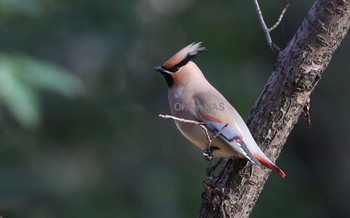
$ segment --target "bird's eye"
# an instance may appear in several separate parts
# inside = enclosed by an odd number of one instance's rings
[[[180,67],[174,67],[171,69],[172,72],[176,72],[180,70]]]

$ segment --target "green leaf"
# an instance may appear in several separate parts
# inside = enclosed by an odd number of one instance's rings
[[[80,80],[63,70],[51,64],[34,60],[22,55],[18,59],[17,64],[21,66],[25,73],[21,75],[26,82],[27,83],[35,88],[47,90],[60,94],[67,97],[74,97],[83,93],[83,85]]]
[[[51,64],[44,62],[35,60],[27,56],[21,55],[12,56],[4,54],[0,54],[0,103],[2,102],[14,116],[18,121],[19,123],[25,127],[31,127],[37,125],[40,121],[40,103],[39,98],[41,90],[54,92],[67,97],[74,97],[83,93],[83,85],[80,80],[61,69]]]
[[[0,91],[1,99],[9,110],[22,125],[26,127],[30,127],[36,125],[40,121],[39,110],[39,106],[38,97],[35,92],[24,85],[22,83],[16,76],[18,73],[10,58],[1,55],[0,60]]]

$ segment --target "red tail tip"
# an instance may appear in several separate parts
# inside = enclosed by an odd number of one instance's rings
[[[283,179],[287,176],[286,175],[282,170],[278,169],[278,173]]]
[[[253,154],[260,163],[264,166],[274,171],[279,174],[282,178],[285,178],[286,174],[274,164],[273,163],[266,160],[260,156],[255,153]]]

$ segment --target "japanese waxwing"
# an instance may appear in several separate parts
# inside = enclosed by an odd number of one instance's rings
[[[164,77],[168,86],[168,99],[172,115],[176,117],[200,122],[204,124],[211,134],[215,134],[221,131],[220,135],[214,139],[210,147],[210,150],[214,156],[226,159],[236,157],[244,157],[260,168],[264,166],[278,173],[281,177],[285,178],[285,173],[274,164],[261,150],[253,138],[246,124],[239,114],[220,92],[217,91],[206,79],[201,71],[195,63],[191,61],[197,54],[205,50],[205,48],[201,47],[201,43],[192,43],[181,50],[163,64],[153,69],[161,73]],[[198,125],[175,121],[177,127],[182,134],[190,141],[203,150],[208,149],[208,140],[205,131]],[[228,125],[224,128],[227,123]]]

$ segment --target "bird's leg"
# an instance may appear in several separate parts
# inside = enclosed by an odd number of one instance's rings
[[[217,149],[217,147],[211,147],[211,145],[214,140],[215,139],[220,136],[222,132],[228,125],[228,123],[222,127],[220,131],[214,132],[214,133],[210,135],[207,128],[205,124],[201,124],[200,126],[205,132],[208,140],[208,144],[207,149],[206,148],[203,152],[203,154],[205,158],[208,162],[208,166],[206,171],[207,175],[207,178],[210,180],[214,178],[215,178],[215,171],[217,167],[221,164],[222,160],[220,157],[219,161],[213,166],[211,166],[211,161],[213,158],[213,151]]]
[[[208,166],[206,170],[206,177],[209,183],[213,183],[213,181],[217,178],[219,177],[215,175],[216,168],[217,169],[221,164],[223,159],[221,157],[212,167],[211,165],[211,161],[208,161]]]
[[[208,142],[207,149],[203,150],[203,153],[202,153],[206,160],[210,162],[213,158],[213,156],[211,146],[213,140],[207,128],[205,123],[200,123],[199,125],[205,132]]]
[[[223,160],[224,159],[220,158],[219,159],[216,164],[212,167],[213,171],[214,171],[214,173],[217,168],[218,167],[219,167]]]
[[[208,166],[206,170],[206,178],[209,182],[210,184],[211,182],[214,178],[214,170],[212,166],[211,165],[211,160],[207,160],[208,162]]]
[[[203,151],[202,153],[205,158],[205,160],[210,161],[213,159],[212,149],[210,147],[204,150]]]
[[[212,150],[209,145],[207,149],[203,150],[203,156],[204,156],[206,161],[208,161],[208,165],[206,171],[206,176],[208,180],[212,180],[214,176],[214,171],[211,165],[211,161],[213,158]]]

